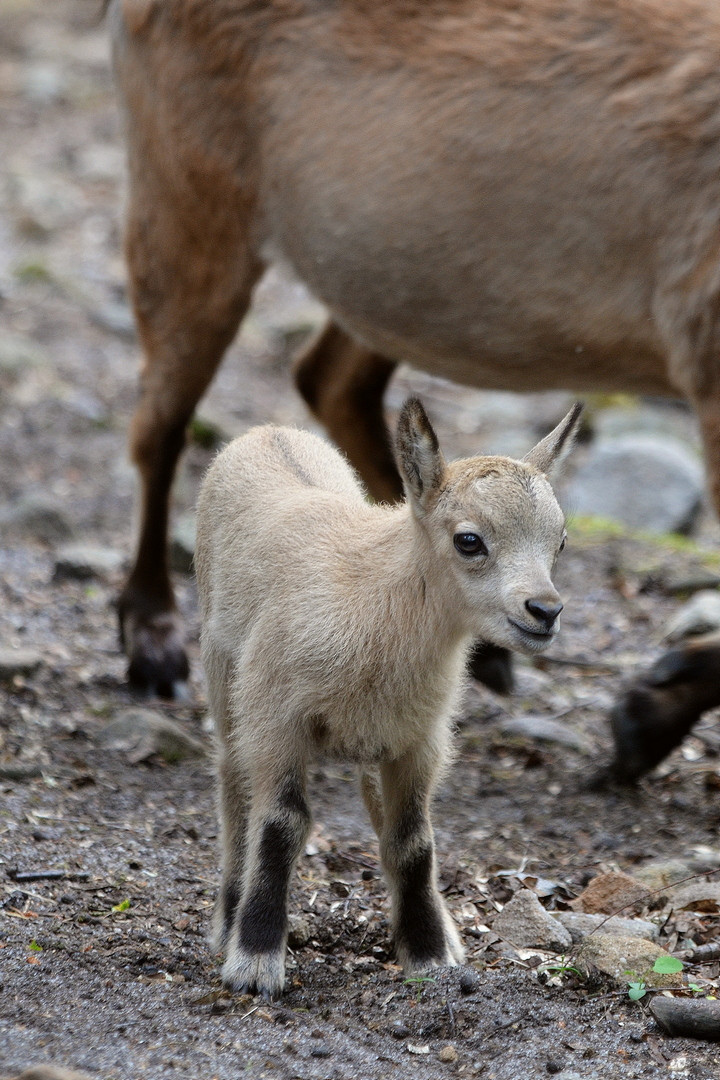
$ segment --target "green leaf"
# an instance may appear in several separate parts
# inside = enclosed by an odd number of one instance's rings
[[[702,992],[702,988],[698,985],[695,983],[689,983],[689,989],[694,992],[698,993]]]
[[[655,973],[668,975],[677,973],[683,971],[683,962],[672,956],[667,955],[658,957],[652,969]]]
[[[39,945],[35,939],[30,942],[29,949],[35,952],[39,952],[43,951],[42,946]]]
[[[637,1001],[646,995],[646,991],[645,984],[641,982],[633,982],[629,984],[628,995],[631,1000]]]
[[[124,912],[130,908],[130,900],[126,898],[127,899],[122,900],[119,904],[112,907],[112,912]]]

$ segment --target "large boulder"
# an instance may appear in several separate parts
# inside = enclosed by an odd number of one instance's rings
[[[631,528],[658,533],[685,531],[691,526],[701,502],[704,489],[704,471],[697,457],[680,442],[648,435],[636,435],[598,441],[568,487],[564,501],[568,510],[579,515],[597,516],[615,520]]]

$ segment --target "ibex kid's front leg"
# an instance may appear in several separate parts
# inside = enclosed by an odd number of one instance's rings
[[[265,760],[259,773],[255,764],[245,844],[243,855],[245,865],[242,893],[227,940],[227,958],[222,971],[224,984],[235,991],[256,991],[270,997],[278,996],[284,987],[285,957],[288,923],[287,907],[291,877],[296,861],[303,849],[310,829],[311,817],[306,797],[304,769]]]
[[[393,904],[393,925],[396,954],[404,970],[409,974],[435,966],[452,965],[463,962],[464,952],[457,930],[438,890],[434,843],[429,806],[437,770],[437,751],[428,747],[382,766],[383,824],[380,840],[381,859],[389,881]]]

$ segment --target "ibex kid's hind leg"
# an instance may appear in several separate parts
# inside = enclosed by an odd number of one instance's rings
[[[282,992],[285,975],[285,958],[288,924],[287,906],[292,873],[310,831],[311,819],[306,797],[304,767],[300,770],[295,762],[284,767],[277,761],[266,760],[261,764],[253,762],[251,803],[247,826],[244,873],[242,894],[227,941],[227,958],[222,970],[222,978],[226,986],[237,991],[253,991],[274,997]]]
[[[222,878],[213,920],[212,943],[214,951],[221,952],[225,950],[241,897],[246,860],[248,815],[250,800],[250,787],[247,776],[236,756],[230,751],[227,740],[231,724],[231,685],[234,672],[232,659],[204,644],[203,659],[207,680],[210,709],[214,721],[217,743],[218,799],[218,814],[221,828]]]
[[[434,842],[429,805],[437,769],[437,750],[425,748],[381,767],[384,821],[380,839],[381,859],[389,881],[393,906],[392,918],[396,953],[399,961],[407,973],[425,970],[433,966],[452,965],[464,961],[464,952],[458,932],[438,890]]]

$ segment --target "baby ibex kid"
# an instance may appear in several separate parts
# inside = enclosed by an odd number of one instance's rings
[[[422,404],[413,398],[404,405],[398,421],[397,456],[408,499],[400,506],[369,505],[353,471],[339,453],[310,432],[269,426],[256,428],[226,447],[210,468],[200,494],[196,562],[203,620],[202,651],[218,738],[224,874],[215,919],[215,944],[227,954],[222,976],[228,987],[274,995],[283,990],[288,891],[295,862],[306,841],[311,821],[306,795],[306,766],[317,751],[361,764],[363,794],[380,842],[381,859],[392,891],[395,949],[406,973],[463,961],[461,941],[437,888],[430,799],[448,757],[451,724],[470,644],[477,638],[526,653],[539,652],[553,640],[562,605],[550,577],[564,540],[564,518],[545,475],[572,444],[582,409],[579,405],[521,461],[489,455],[446,464]]]

